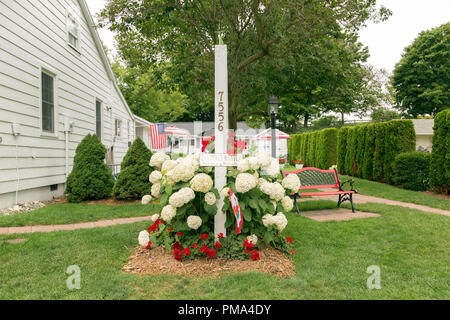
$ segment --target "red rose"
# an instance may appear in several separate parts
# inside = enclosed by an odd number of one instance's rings
[[[204,240],[208,238],[208,235],[206,234],[201,234],[200,240]]]
[[[177,232],[176,235],[180,237],[181,237],[183,233],[181,232]]]
[[[246,240],[245,238],[244,245],[243,244],[244,248],[251,249],[254,247],[252,242],[249,242],[247,238]]]
[[[206,254],[207,254],[207,257],[211,258],[215,256],[216,256],[216,254],[215,249],[210,249],[212,250],[208,250]]]
[[[186,256],[189,256],[190,254],[190,250],[188,247],[184,249],[183,252]]]
[[[178,249],[174,249],[174,258],[177,260],[181,261],[182,259],[182,252]]]
[[[260,258],[259,253],[255,250],[253,251],[252,252],[252,259],[255,260],[260,260]]]
[[[223,238],[223,236],[224,238],[223,233],[219,233],[218,236],[219,239]]]
[[[173,229],[173,227],[170,227],[168,230],[169,234]]]
[[[208,247],[205,245],[203,245],[200,249],[201,252],[206,253],[209,251]]]
[[[286,241],[289,243],[293,243],[292,238],[290,237],[286,237]]]
[[[293,255],[294,254],[294,250],[291,250],[291,254]]]
[[[217,249],[222,247],[222,245],[217,241],[216,240],[215,246]]]
[[[173,248],[175,249],[179,249],[180,248],[180,244],[181,243],[178,242],[174,243]]]
[[[193,248],[197,248],[198,246],[198,245],[196,242],[194,245],[193,243],[191,247]]]
[[[146,247],[145,248],[145,249],[149,249],[151,247],[152,243],[153,242],[149,241]]]

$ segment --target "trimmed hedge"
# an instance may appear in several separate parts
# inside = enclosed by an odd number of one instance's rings
[[[403,188],[418,191],[424,191],[429,189],[429,175],[431,154],[426,152],[416,151],[404,153],[397,155],[393,164],[393,175],[392,182],[399,185]]]
[[[96,135],[89,134],[77,145],[76,152],[74,159],[74,165],[72,171],[67,179],[65,192],[69,202],[79,202],[87,200],[96,200],[106,198],[110,196],[114,183],[114,179],[110,170],[104,161],[107,150]]]
[[[334,128],[329,129],[325,129],[315,132],[292,135],[288,147],[289,159],[294,160],[300,160],[304,161],[306,166],[310,166],[323,169],[327,169],[336,163],[337,159],[336,149],[337,151],[337,142],[338,130]]]
[[[375,180],[382,182],[391,182],[393,173],[393,163],[396,156],[401,153],[405,152],[414,151],[416,142],[415,132],[413,124],[411,120],[392,120],[392,121],[380,123],[361,125],[350,127],[343,127],[339,130],[338,139],[338,148],[337,153],[338,169],[340,173],[361,177],[366,179]]]
[[[414,126],[412,121],[404,120],[393,120],[386,122],[385,143],[385,149],[383,169],[384,174],[383,178],[386,183],[391,183],[394,169],[393,168],[393,161],[398,154],[409,151],[414,151],[416,144],[416,136]]]
[[[433,126],[434,134],[432,140],[432,149],[430,165],[430,180],[432,188],[439,192],[447,194],[450,192],[450,109],[448,109],[438,113],[434,120],[434,128]]]
[[[151,184],[149,181],[149,176],[152,170],[149,164],[152,153],[146,146],[144,142],[138,137],[137,137],[129,148],[121,163],[121,169],[114,186],[113,191],[115,198],[121,200],[141,199],[145,195],[150,193]]]
[[[362,178],[370,180],[373,180],[373,161],[375,146],[375,124],[369,124],[366,128],[364,154],[361,167],[362,167]]]
[[[337,157],[337,167],[339,172],[344,173],[346,172],[345,167],[346,148],[347,146],[347,139],[349,128],[350,127],[343,127],[339,130],[338,134],[338,138]]]

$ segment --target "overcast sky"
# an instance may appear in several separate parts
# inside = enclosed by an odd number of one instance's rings
[[[450,0],[378,0],[377,5],[383,5],[390,9],[393,13],[391,17],[386,21],[378,24],[370,24],[360,32],[360,39],[362,43],[369,47],[370,57],[368,62],[377,68],[383,68],[391,72],[398,61],[400,60],[404,47],[410,44],[417,36],[421,31],[430,29],[450,21]],[[110,31],[102,28],[99,32],[100,37],[107,46],[112,50],[114,46],[114,38]],[[91,13],[95,18],[95,14],[104,7],[106,0],[87,0]]]

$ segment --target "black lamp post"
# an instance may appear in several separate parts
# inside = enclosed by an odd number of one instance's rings
[[[279,103],[277,97],[272,94],[268,102],[268,109],[271,119],[271,139],[272,157],[276,158],[276,139],[275,124],[275,120],[279,107]]]

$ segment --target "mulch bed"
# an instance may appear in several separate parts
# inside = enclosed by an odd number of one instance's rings
[[[180,275],[188,277],[217,277],[229,273],[260,272],[273,275],[279,278],[288,278],[295,275],[295,267],[291,259],[279,250],[266,246],[259,249],[260,260],[227,260],[220,258],[201,258],[190,260],[178,261],[174,259],[173,254],[163,247],[152,248],[151,250],[147,250],[141,247],[137,248],[130,257],[127,263],[123,266],[122,270],[128,272],[140,275],[160,275],[165,274],[176,275]]]

